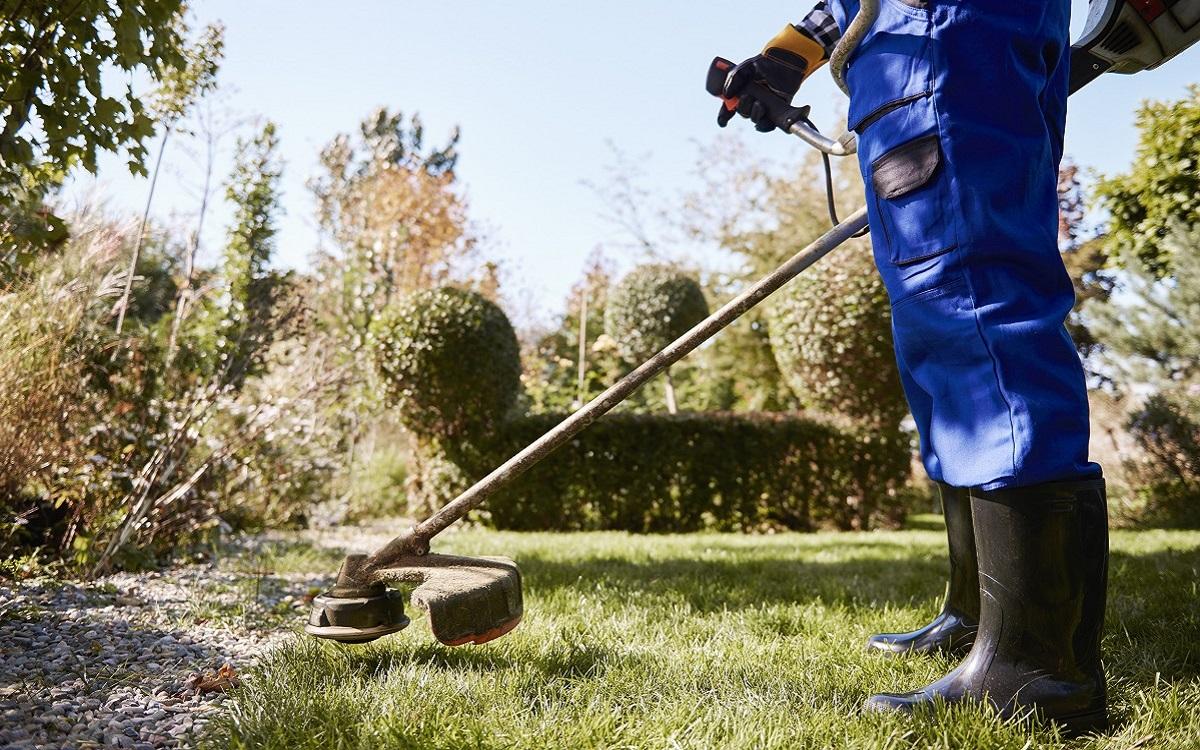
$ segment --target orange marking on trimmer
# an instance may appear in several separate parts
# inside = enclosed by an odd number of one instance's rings
[[[444,645],[452,647],[457,647],[467,645],[482,645],[502,637],[515,629],[522,622],[522,617],[518,617],[496,628],[481,634],[473,634],[457,640],[448,642],[443,641]]]

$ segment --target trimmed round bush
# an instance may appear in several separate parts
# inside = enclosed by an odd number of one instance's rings
[[[856,243],[836,256],[810,269],[778,293],[767,305],[767,319],[771,343],[778,367],[804,409],[868,421],[881,427],[895,428],[908,412],[894,356],[889,299],[865,243]]]
[[[676,268],[665,265],[642,265],[630,272],[611,292],[607,301],[605,319],[606,332],[616,341],[621,357],[630,362],[642,362],[657,353],[707,317],[709,310],[703,291],[695,279]]]
[[[521,360],[518,341],[509,319],[498,306],[475,292],[445,287],[413,293],[390,307],[373,324],[371,330],[377,367],[385,384],[389,403],[399,409],[401,421],[418,435],[441,437],[466,435],[489,429],[503,419],[516,403],[520,389]]]

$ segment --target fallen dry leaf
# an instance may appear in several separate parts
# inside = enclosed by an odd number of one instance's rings
[[[240,687],[240,680],[232,664],[226,663],[214,674],[199,674],[192,680],[192,687],[196,692],[201,694],[222,693]]]

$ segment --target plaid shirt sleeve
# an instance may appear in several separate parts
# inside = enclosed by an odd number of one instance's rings
[[[822,0],[813,9],[796,27],[823,47],[828,59],[841,36],[841,32],[833,16],[829,11],[827,0]]]

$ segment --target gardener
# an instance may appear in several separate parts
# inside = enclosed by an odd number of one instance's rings
[[[951,548],[951,586],[942,615],[915,633],[874,636],[869,644],[882,652],[970,652],[945,678],[912,693],[873,695],[865,705],[873,711],[911,711],[936,702],[987,701],[1008,717],[1031,710],[1079,731],[1106,725],[1106,693],[1100,653],[1108,552],[1105,487],[1100,467],[1088,460],[1088,403],[1082,364],[1063,324],[1074,303],[1073,288],[1058,251],[1057,172],[1062,154],[1068,79],[1069,0],[883,0],[880,17],[849,62],[850,127],[857,133],[876,263],[891,298],[896,355],[905,391],[920,434],[924,467],[941,488]],[[858,0],[831,0],[769,42],[764,52],[733,69],[726,84],[727,97],[742,95],[749,81],[761,84],[781,100],[792,101],[803,81],[822,65],[857,10]],[[775,128],[760,102],[743,94],[738,111],[767,133]]]

